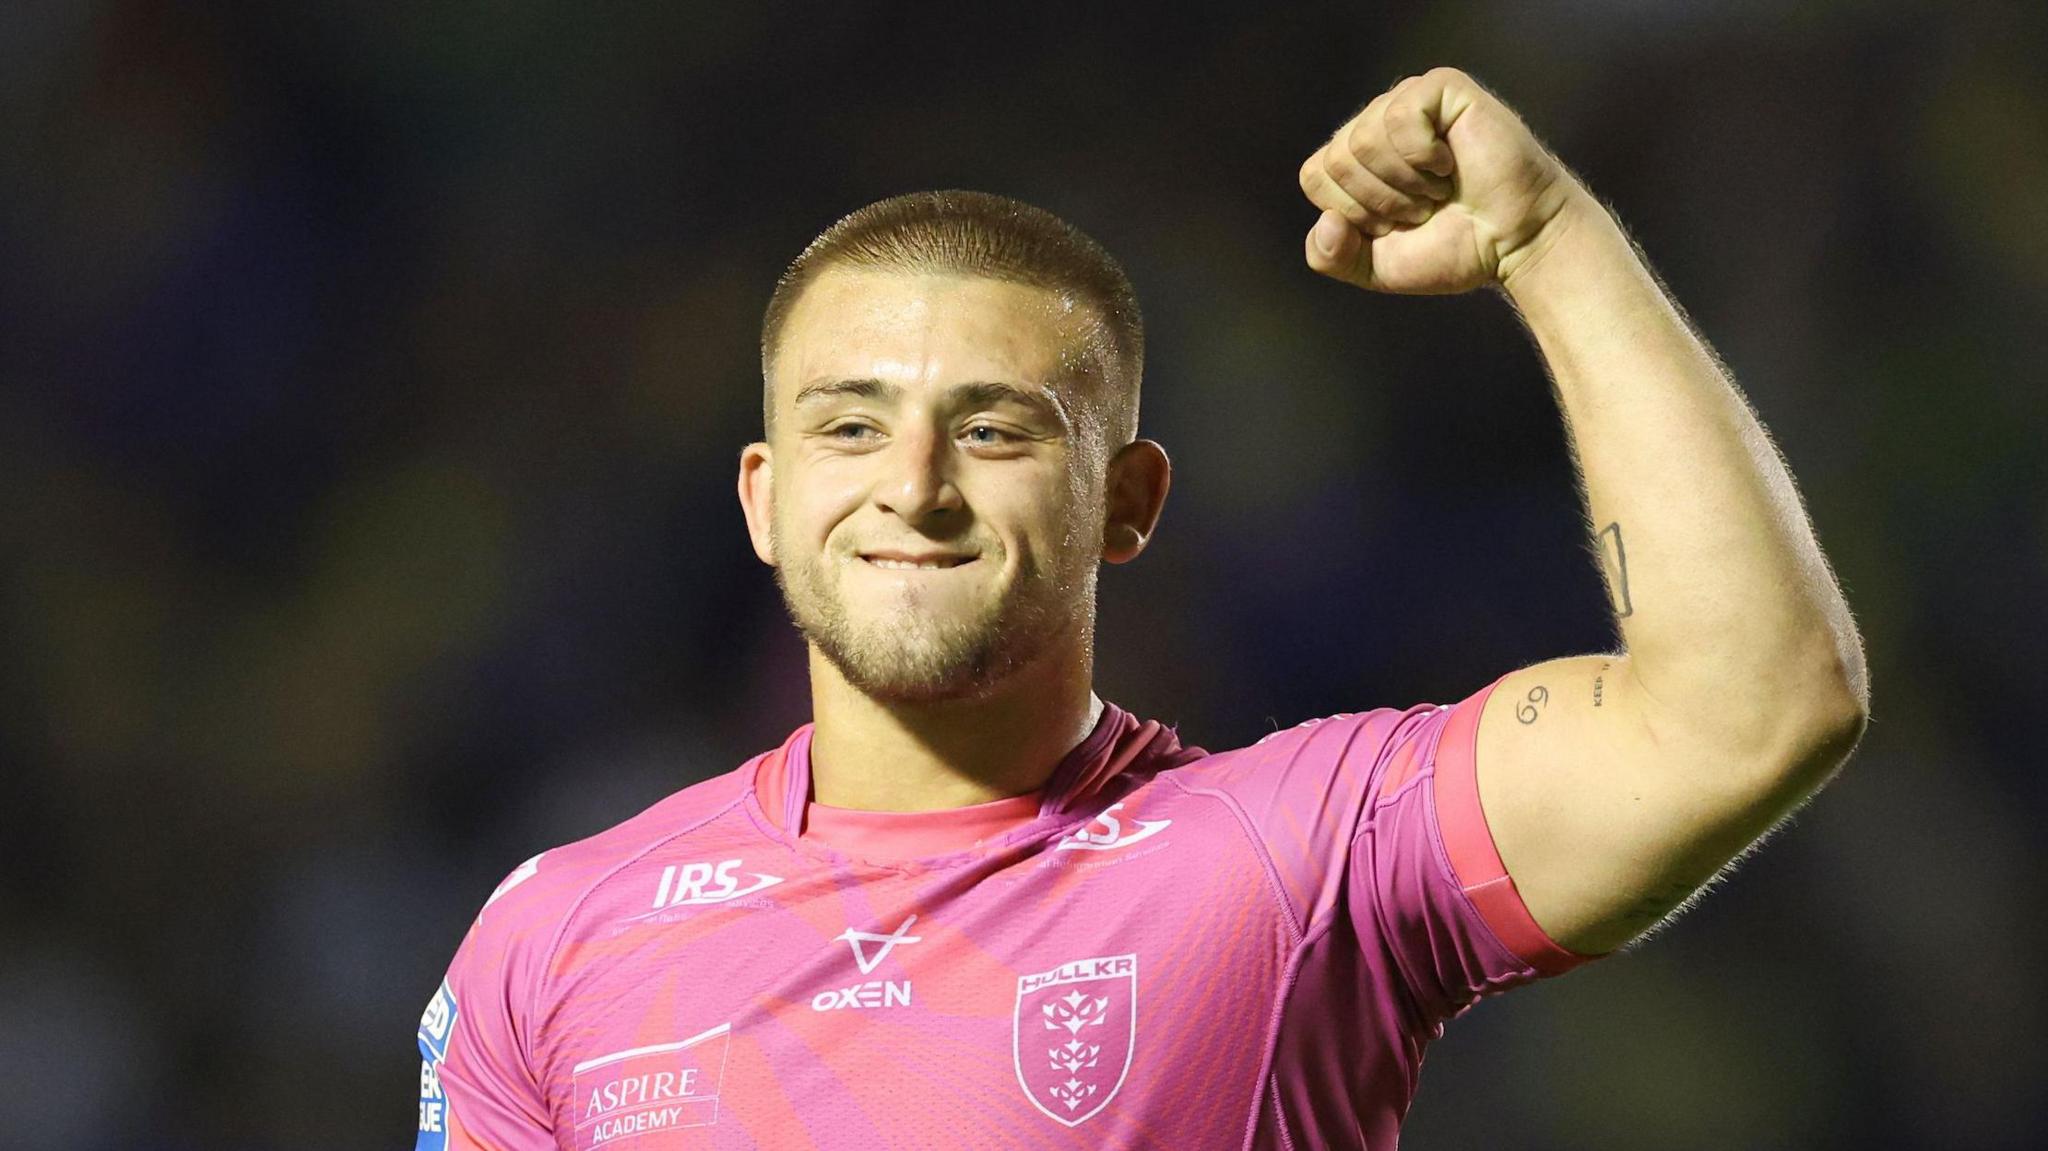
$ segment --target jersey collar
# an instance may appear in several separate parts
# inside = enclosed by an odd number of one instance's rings
[[[1205,756],[1203,749],[1181,746],[1176,731],[1152,720],[1143,721],[1106,700],[1095,728],[1057,764],[1039,795],[1035,821],[1087,811],[1093,798],[1134,767],[1155,771]],[[810,749],[815,723],[805,723],[793,731],[778,748],[763,757],[753,780],[760,807],[791,840],[801,836],[811,793]],[[962,817],[978,813],[1012,818],[1029,810],[1012,799],[956,810]],[[856,813],[856,819],[868,830],[886,826],[893,816],[907,814],[906,827],[919,824],[918,816],[930,817],[941,813],[869,813]],[[983,833],[988,831],[986,818],[961,820]],[[969,832],[963,848],[982,836]]]

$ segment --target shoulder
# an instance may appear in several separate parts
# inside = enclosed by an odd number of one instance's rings
[[[1424,703],[1402,708],[1385,707],[1313,717],[1273,731],[1251,744],[1208,754],[1161,773],[1186,789],[1222,789],[1245,798],[1270,796],[1293,787],[1312,785],[1320,792],[1334,775],[1362,777],[1423,731],[1438,705]]]
[[[1269,733],[1252,744],[1204,755],[1158,772],[1149,786],[1182,797],[1169,803],[1209,804],[1227,812],[1261,860],[1298,931],[1307,931],[1341,905],[1354,840],[1369,823],[1376,806],[1394,792],[1388,785],[1405,759],[1421,760],[1426,753],[1411,756],[1404,750],[1426,740],[1425,730],[1437,709],[1432,703],[1403,708],[1378,708],[1315,717]],[[1133,812],[1157,818],[1166,815],[1162,808],[1133,805]]]
[[[767,834],[746,804],[762,756],[755,756],[737,769],[675,792],[636,815],[594,835],[538,853],[514,867],[487,898],[471,924],[420,1024],[419,1039],[423,1061],[423,1107],[440,1102],[442,1081],[463,1092],[462,1125],[473,1128],[480,1123],[501,1134],[528,1132],[547,1123],[533,1075],[533,1046],[560,952],[584,909],[608,897],[617,902],[615,879],[669,846],[679,850],[714,850],[718,843]]]
[[[736,823],[752,834],[760,834],[746,810],[755,770],[763,756],[754,756],[738,768],[681,789],[622,822],[586,838],[546,849],[516,865],[482,904],[469,935],[486,937],[493,945],[485,950],[502,954],[512,948],[542,946],[595,890],[638,860],[668,844],[706,834],[716,837],[725,825]]]
[[[1216,802],[1231,810],[1256,839],[1289,856],[1325,861],[1362,826],[1376,803],[1395,793],[1405,774],[1401,764],[1426,758],[1426,752],[1411,754],[1406,750],[1424,742],[1437,705],[1419,704],[1404,709],[1380,708],[1315,717],[1272,732],[1246,746],[1205,754],[1158,772],[1153,783],[1198,800]]]

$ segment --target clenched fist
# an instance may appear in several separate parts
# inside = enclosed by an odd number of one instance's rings
[[[1299,172],[1302,190],[1323,213],[1306,239],[1306,261],[1316,272],[1377,291],[1407,294],[1453,294],[1508,280],[1570,224],[1572,214],[1604,211],[1508,107],[1461,70],[1438,68],[1402,81],[1373,100],[1306,161]]]

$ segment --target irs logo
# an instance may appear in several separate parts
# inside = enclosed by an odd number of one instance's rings
[[[1137,960],[1136,954],[1074,960],[1049,971],[1021,976],[1013,1019],[1013,1058],[1018,1081],[1035,1108],[1064,1125],[1075,1127],[1103,1111],[1124,1083],[1135,1047]]]
[[[757,872],[750,873],[743,879],[733,874],[744,862],[737,858],[716,863],[694,863],[665,866],[652,905],[655,911],[678,906],[715,904],[742,898],[783,882],[783,878]]]
[[[1164,830],[1171,825],[1172,820],[1135,820],[1136,828],[1128,830],[1114,815],[1126,805],[1120,802],[1110,806],[1095,817],[1091,824],[1068,835],[1055,846],[1054,851],[1109,851],[1126,847],[1146,839]]]

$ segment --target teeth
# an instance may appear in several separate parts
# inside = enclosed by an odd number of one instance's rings
[[[940,570],[953,565],[938,563],[916,563],[891,559],[879,558],[873,558],[868,561],[875,566],[898,570]]]

